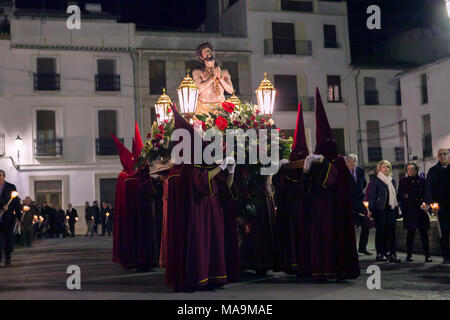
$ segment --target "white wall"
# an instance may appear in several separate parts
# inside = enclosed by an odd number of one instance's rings
[[[426,114],[430,114],[432,136],[433,158],[426,163],[426,170],[436,163],[437,151],[441,148],[450,148],[450,127],[449,123],[450,115],[450,92],[449,88],[450,78],[450,59],[448,58],[417,69],[411,72],[400,75],[402,98],[402,110],[404,118],[408,121],[408,133],[411,150],[411,156],[417,156],[422,159],[422,116]],[[423,73],[427,73],[428,87],[428,104],[421,105],[420,84],[420,78]]]

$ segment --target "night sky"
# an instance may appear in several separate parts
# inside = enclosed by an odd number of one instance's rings
[[[447,22],[444,0],[348,0],[350,38],[352,45],[352,55],[353,61],[359,57],[374,54],[377,47],[382,47],[392,36],[414,27],[425,27],[440,20]],[[195,29],[202,24],[206,16],[206,0],[123,0],[119,1],[113,0],[78,0],[83,9],[85,2],[101,2],[104,10],[115,14],[120,7],[123,22],[135,22],[138,26],[156,29]],[[382,17],[382,30],[368,30],[366,26],[367,17],[366,10],[368,6],[373,4],[380,5]],[[66,5],[64,0],[16,0],[17,6],[29,6],[40,9],[45,1],[45,8],[56,8],[65,10]]]

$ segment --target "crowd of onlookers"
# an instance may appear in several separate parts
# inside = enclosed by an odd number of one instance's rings
[[[376,261],[402,262],[397,256],[396,225],[398,219],[403,217],[403,226],[407,233],[406,246],[406,262],[413,262],[413,245],[417,229],[420,235],[425,258],[424,262],[432,262],[429,243],[430,216],[436,216],[439,239],[444,264],[450,264],[449,236],[450,232],[450,157],[448,149],[439,149],[437,156],[438,162],[428,171],[427,175],[419,175],[419,168],[414,162],[410,162],[405,165],[405,175],[397,184],[392,175],[392,167],[389,161],[383,160],[378,163],[374,174],[370,176],[370,183],[366,182],[364,170],[357,166],[357,156],[352,154],[347,156],[347,165],[353,178],[352,189],[352,203],[356,224],[361,230],[358,253],[372,255],[366,248],[370,227],[376,227],[375,239],[376,255]]]
[[[62,209],[61,205],[56,205],[44,203],[41,205],[32,200],[29,196],[22,201],[22,214],[20,230],[15,230],[15,241],[17,245],[31,246],[33,240],[40,239],[75,237],[75,226],[79,219],[77,210],[69,203],[66,210]],[[88,230],[86,234],[92,237],[96,234],[100,234],[103,236],[112,234],[113,210],[111,204],[103,203],[100,209],[96,200],[91,207],[87,201],[85,205],[85,217]]]

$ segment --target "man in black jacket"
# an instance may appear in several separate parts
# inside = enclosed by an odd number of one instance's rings
[[[368,242],[369,232],[370,230],[367,224],[365,209],[363,204],[364,196],[364,190],[367,185],[367,181],[365,175],[364,169],[356,165],[358,160],[357,155],[353,154],[349,154],[346,158],[346,163],[352,178],[350,181],[351,185],[352,203],[353,212],[355,216],[355,223],[357,227],[360,225],[361,229],[358,252],[367,255],[373,255],[366,248]]]
[[[21,206],[19,198],[17,197],[7,206],[13,191],[16,191],[16,186],[5,181],[6,175],[4,171],[0,169],[0,216],[1,214],[0,223],[0,263],[2,260],[4,254],[5,260],[5,266],[9,266],[11,263],[11,254],[13,250],[14,238],[14,234],[13,230],[16,222],[20,222],[21,216]]]
[[[426,193],[425,195],[427,204],[435,203],[439,203],[439,209],[437,212],[440,231],[440,241],[442,253],[444,259],[443,263],[450,264],[449,236],[450,230],[450,205],[449,201],[450,197],[449,164],[449,149],[440,149],[438,152],[438,158],[439,162],[428,171],[426,183]]]
[[[96,200],[94,200],[92,208],[92,212],[94,216],[94,227],[93,225],[94,231],[97,235],[98,233],[98,225],[102,223],[100,213],[100,209],[98,205],[98,201]]]
[[[70,232],[71,233],[71,237],[75,237],[75,225],[78,219],[78,217],[77,210],[73,208],[71,203],[69,203],[68,206],[68,208],[66,212],[66,215],[69,216],[69,222],[68,220]]]

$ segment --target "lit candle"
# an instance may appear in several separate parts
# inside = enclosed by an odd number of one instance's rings
[[[108,211],[106,214],[106,217],[110,217],[108,216],[110,215]]]
[[[367,208],[369,207],[369,202],[367,201],[363,201],[364,206]]]
[[[430,203],[431,208],[435,210],[439,210],[439,204],[437,203],[432,203],[431,205]]]
[[[66,216],[66,220],[69,220],[71,218],[68,216]]]
[[[75,217],[75,221],[78,221],[79,220],[78,217]]]
[[[23,205],[23,212],[28,212],[30,209],[30,207],[25,205],[24,207]]]

